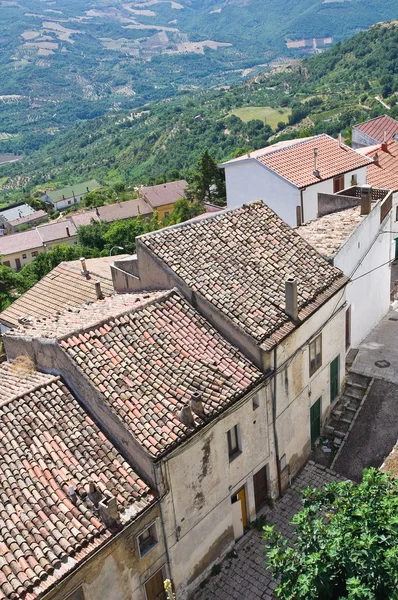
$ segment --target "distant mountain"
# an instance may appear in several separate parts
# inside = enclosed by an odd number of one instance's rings
[[[190,178],[200,155],[207,149],[219,162],[237,153],[260,147],[279,139],[322,132],[334,135],[341,131],[349,135],[349,126],[387,111],[377,98],[383,97],[392,117],[398,118],[397,96],[398,88],[397,54],[398,42],[398,27],[396,23],[375,25],[325,52],[300,62],[295,61],[253,78],[250,82],[232,88],[182,94],[176,98],[153,103],[134,111],[114,111],[102,117],[82,122],[70,128],[67,132],[54,135],[52,141],[20,162],[0,168],[0,197],[7,201],[20,196],[22,191],[39,190],[46,186],[53,186],[90,178],[98,179],[103,183],[145,183],[172,178]]]
[[[0,137],[15,149],[26,153],[41,146],[59,131],[80,120],[95,118],[111,110],[128,109],[178,94],[182,91],[238,83],[242,77],[261,72],[270,61],[278,57],[290,57],[320,51],[332,42],[340,41],[379,20],[387,20],[396,17],[396,0],[178,0],[45,0],[0,0]]]

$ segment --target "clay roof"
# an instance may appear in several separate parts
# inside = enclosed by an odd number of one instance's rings
[[[303,188],[359,168],[368,166],[369,160],[344,144],[339,144],[338,140],[324,134],[307,139],[302,142],[274,152],[270,152],[256,159],[262,164],[268,167],[299,188]],[[313,176],[314,166],[314,148],[318,148],[317,168],[319,172],[319,177]]]
[[[1,451],[0,478],[2,482],[0,494],[0,600],[21,598],[32,600],[39,597],[77,566],[124,525],[131,520],[154,500],[147,486],[132,469],[87,415],[59,377],[31,373],[42,383],[28,391],[25,380],[21,380],[19,394],[13,393],[18,382],[15,375],[11,397],[0,405],[0,447]],[[90,504],[86,496],[87,484],[94,483],[101,496],[109,492],[117,498],[121,524],[111,528],[106,526],[96,508]],[[0,365],[0,379],[7,382],[13,365]],[[78,492],[74,501],[70,496],[70,485]]]
[[[132,200],[113,204],[105,205],[96,209],[74,215],[71,217],[76,226],[77,227],[90,224],[92,220],[97,221],[112,222],[117,220],[121,220],[129,218],[134,218],[141,214],[142,215],[149,215],[153,213],[153,209],[142,197]]]
[[[339,250],[351,234],[366,217],[360,215],[360,206],[355,207],[342,210],[320,217],[301,226],[294,229],[299,235],[315,248],[318,252],[324,256],[331,257]]]
[[[40,219],[44,217],[47,217],[47,213],[43,210],[38,210],[40,211],[35,211],[33,214],[10,221],[10,225],[15,226],[17,226],[25,223],[29,223],[38,219]]]
[[[43,242],[37,231],[37,228],[28,231],[2,236],[0,238],[0,257],[6,257],[11,254],[23,252],[28,250],[32,250],[43,246]]]
[[[86,267],[89,272],[87,276],[82,275],[80,261],[74,261],[61,263],[29,290],[15,301],[10,306],[0,313],[0,322],[10,327],[19,327],[19,317],[32,317],[36,319],[51,316],[59,311],[63,311],[69,307],[75,307],[85,302],[96,300],[95,282],[100,279],[102,292],[106,296],[112,295],[114,291],[112,281],[110,266],[115,259],[115,256],[86,260]]]
[[[387,150],[383,150],[380,145],[359,149],[370,158],[375,159],[377,153],[377,163],[373,163],[368,167],[367,174],[367,183],[375,187],[398,191],[398,141],[390,140],[387,144]]]
[[[75,225],[69,219],[64,221],[60,221],[38,226],[36,229],[44,243],[49,243],[56,240],[65,238],[75,236],[77,232]]]
[[[346,279],[340,270],[333,267],[268,207],[260,200],[233,210],[227,210],[139,237],[137,241],[137,251],[142,243],[161,260],[190,288],[209,302],[228,319],[268,350],[287,335],[297,326],[285,312],[285,282],[288,277],[296,278],[298,285],[299,319],[304,319],[346,283]]]
[[[0,390],[0,406],[9,401],[36,389],[52,380],[53,376],[45,374],[35,371],[28,359],[21,357],[12,362],[4,362],[0,364],[0,377],[1,381]]]
[[[398,135],[398,121],[387,115],[384,115],[370,120],[355,126],[352,128],[362,132],[374,140],[380,143],[384,141],[384,134],[386,131],[386,139],[388,140],[392,138],[396,135]]]
[[[178,180],[180,181],[175,181],[148,187],[141,187],[138,193],[146,198],[153,208],[155,208],[174,203],[180,198],[184,197],[185,190],[188,184],[185,180]]]
[[[308,140],[312,139],[312,137],[308,137],[304,138],[300,138],[288,140],[281,141],[262,148],[257,150],[251,151],[241,156],[232,159],[226,162],[219,165],[221,167],[235,163],[243,161],[249,158],[260,158],[265,155],[273,152],[291,147]]]

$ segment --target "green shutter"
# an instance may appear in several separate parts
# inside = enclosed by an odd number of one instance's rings
[[[316,442],[320,437],[321,421],[321,397],[311,406],[310,413],[310,419],[311,441],[311,446],[314,446]]]
[[[333,402],[339,393],[339,355],[330,364],[330,402]]]

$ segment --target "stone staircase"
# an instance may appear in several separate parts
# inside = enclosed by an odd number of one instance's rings
[[[344,439],[353,421],[371,382],[371,378],[352,372],[348,372],[343,394],[338,399],[336,403],[333,407],[328,422],[324,427],[323,436],[328,438],[335,448],[339,447]]]

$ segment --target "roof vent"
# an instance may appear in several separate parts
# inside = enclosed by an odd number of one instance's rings
[[[191,409],[188,405],[184,405],[177,413],[177,417],[180,422],[187,427],[191,429],[195,427],[195,421]]]
[[[115,522],[119,520],[119,512],[116,497],[109,493],[105,492],[105,495],[99,503],[98,506],[100,516],[105,523],[105,524],[110,525],[114,524]]]
[[[318,168],[318,148],[314,148],[314,166],[313,175],[318,178],[320,178],[320,174]]]
[[[297,281],[293,277],[289,277],[285,282],[285,311],[288,316],[294,321],[298,321],[298,308],[297,285]]]
[[[103,292],[102,294],[101,283],[99,280],[95,282],[95,288],[97,299],[102,300],[104,297]]]
[[[204,406],[202,400],[202,395],[200,392],[196,391],[192,394],[190,401],[190,408],[193,414],[197,415],[197,416],[203,420],[205,419],[206,415],[204,410]]]
[[[87,267],[86,264],[86,259],[83,257],[80,258],[81,266],[81,271],[83,275],[87,275],[88,273]]]

